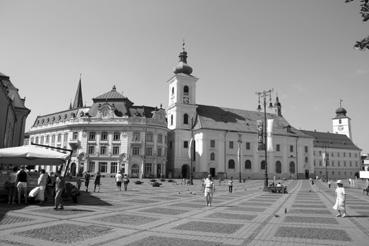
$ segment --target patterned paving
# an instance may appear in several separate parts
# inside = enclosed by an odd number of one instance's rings
[[[51,203],[45,206],[9,206],[0,203],[0,245],[32,246],[59,245],[130,246],[145,245],[232,245],[236,246],[247,245],[330,245],[366,245],[369,240],[369,211],[366,207],[369,203],[369,196],[363,196],[360,189],[348,189],[348,218],[336,218],[332,208],[335,197],[334,189],[328,189],[325,183],[318,182],[312,187],[308,181],[286,181],[289,190],[289,194],[276,194],[262,192],[263,181],[250,180],[245,184],[235,184],[234,193],[229,193],[226,185],[216,187],[212,208],[205,206],[205,200],[201,191],[201,184],[195,180],[195,186],[178,185],[166,182],[159,188],[152,188],[147,180],[141,185],[130,184],[128,192],[117,192],[113,178],[104,178],[100,193],[82,193],[77,204],[66,201],[65,209],[54,211]]]
[[[92,225],[86,226],[82,226],[73,224],[63,223],[65,224],[60,224],[56,225],[34,229],[16,233],[14,234],[32,238],[39,238],[48,241],[68,244],[84,240],[92,237],[96,237],[108,233],[112,228],[105,227]]]

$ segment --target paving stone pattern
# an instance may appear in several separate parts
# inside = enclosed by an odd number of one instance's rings
[[[117,191],[113,178],[103,178],[100,192],[82,192],[76,205],[69,200],[65,200],[65,210],[54,210],[51,200],[47,205],[11,206],[0,203],[0,245],[25,246],[68,245],[95,246],[182,245],[186,246],[245,245],[326,245],[330,246],[341,245],[369,245],[369,211],[366,207],[369,203],[369,196],[363,195],[360,189],[348,189],[348,218],[335,218],[336,211],[332,209],[335,198],[334,189],[328,189],[327,184],[319,181],[313,186],[306,180],[297,180],[282,181],[288,188],[289,194],[277,194],[262,192],[263,180],[249,180],[245,183],[234,182],[234,192],[229,194],[227,185],[217,185],[212,206],[206,207],[200,180],[195,180],[194,186],[180,185],[181,180],[177,180],[178,184],[165,182],[161,187],[151,187],[149,179],[140,185],[135,185],[132,178],[127,191]]]

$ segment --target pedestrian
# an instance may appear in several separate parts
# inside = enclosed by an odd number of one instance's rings
[[[333,209],[338,210],[338,214],[335,216],[340,217],[345,217],[346,215],[345,202],[346,204],[346,193],[341,180],[339,180],[335,183],[337,183],[337,187],[335,191],[336,193],[336,201],[333,207]]]
[[[59,170],[57,173],[56,171],[55,188],[55,205],[54,209],[57,210],[60,205],[60,209],[64,209],[63,204],[63,200],[62,195],[65,189],[65,182],[64,177],[61,176],[61,172]]]
[[[125,192],[126,190],[127,192],[128,182],[129,184],[129,179],[127,175],[128,174],[124,174],[123,183]]]
[[[85,184],[86,192],[88,192],[89,183],[90,179],[90,175],[89,172],[85,172],[84,178],[85,180]]]
[[[214,181],[213,183],[212,178],[210,174],[209,174],[207,178],[206,178],[204,183],[205,185],[205,189],[204,194],[206,201],[207,206],[211,206],[212,202],[213,194],[215,190]]]
[[[228,181],[228,185],[229,191],[231,194],[233,191],[233,177],[231,177],[232,178]]]
[[[331,182],[332,181],[328,180],[328,187],[330,190],[331,186]]]
[[[38,196],[38,201],[39,199],[41,203],[44,203],[45,199],[45,192],[48,181],[48,177],[49,178],[44,169],[41,169],[39,178],[38,179],[38,183],[37,183],[40,188],[40,190]]]
[[[98,192],[100,192],[101,179],[101,175],[99,171],[96,173],[94,184],[94,192],[96,192],[96,187],[98,187]]]
[[[28,203],[27,196],[28,196],[27,191],[27,187],[28,175],[25,170],[25,166],[21,166],[21,169],[17,172],[16,177],[17,177],[16,179],[18,195],[18,204],[22,203],[21,202],[21,194],[23,191],[24,195],[25,202],[26,206]]]
[[[122,171],[118,171],[115,177],[116,185],[119,191],[121,191],[122,180],[123,178],[121,172]]]
[[[19,168],[15,167],[11,170],[13,171],[9,173],[8,178],[8,204],[14,204],[15,202],[16,191],[16,187],[17,173],[18,169]]]

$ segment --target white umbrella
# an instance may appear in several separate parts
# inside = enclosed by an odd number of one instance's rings
[[[27,145],[23,146],[7,148],[0,149],[0,165],[3,164],[29,165],[58,165],[64,163],[69,157],[69,153],[62,153],[54,150],[46,149],[45,147],[41,147],[33,145]]]

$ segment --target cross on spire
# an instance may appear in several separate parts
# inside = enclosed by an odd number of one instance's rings
[[[342,107],[342,104],[343,100],[341,99],[339,99],[339,103],[340,105],[338,106]]]

